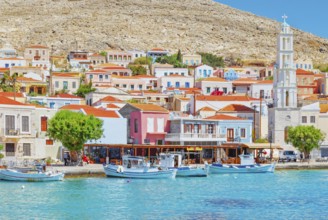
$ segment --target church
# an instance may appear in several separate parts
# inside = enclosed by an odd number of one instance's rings
[[[296,69],[294,63],[293,32],[290,26],[286,21],[287,16],[283,16],[284,21],[280,25],[277,43],[277,53],[275,69],[273,79],[274,77],[273,88],[273,107],[269,109],[268,130],[268,137],[273,143],[277,143],[285,150],[295,150],[295,148],[286,142],[288,134],[288,127],[302,125],[311,125],[321,129],[319,125],[320,110],[320,106],[319,102],[304,106],[298,106]],[[312,158],[320,157],[320,151],[315,151],[311,153]]]

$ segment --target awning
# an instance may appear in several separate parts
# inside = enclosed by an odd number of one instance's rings
[[[279,144],[273,143],[269,144],[271,143],[247,143],[249,144],[244,144],[246,145],[250,148],[248,149],[276,149],[283,150],[283,149]]]

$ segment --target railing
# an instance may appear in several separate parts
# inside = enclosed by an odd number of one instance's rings
[[[223,138],[227,137],[223,134],[217,134],[199,133],[169,133],[171,134],[167,134],[165,138],[168,139],[210,139]]]
[[[3,133],[7,136],[18,136],[19,134],[19,129],[12,129],[4,128],[2,132]]]

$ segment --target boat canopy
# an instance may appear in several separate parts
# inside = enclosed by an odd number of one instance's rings
[[[283,149],[279,144],[273,143],[269,144],[271,143],[249,143],[245,144],[250,149],[259,149],[257,150],[264,149],[274,149],[283,150]]]

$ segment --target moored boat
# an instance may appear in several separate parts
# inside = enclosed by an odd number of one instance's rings
[[[24,181],[35,182],[54,181],[62,181],[64,178],[64,173],[60,172],[54,172],[50,171],[44,172],[37,171],[29,172],[21,172],[17,170],[11,169],[4,169],[0,170],[0,178],[1,180],[14,181]]]
[[[104,166],[104,170],[106,174],[106,176],[111,177],[129,178],[152,179],[171,178],[175,178],[176,174],[176,170],[162,169],[158,167],[151,167],[145,162],[145,158],[143,157],[125,155],[122,159],[123,163],[123,165],[119,165],[109,164]]]
[[[208,169],[207,167],[203,167],[186,165],[182,165],[182,156],[181,154],[171,153],[161,153],[160,155],[160,159],[159,166],[165,168],[166,168],[178,171],[177,172],[176,176],[179,177],[206,177],[208,173]]]
[[[210,165],[207,165],[209,170],[210,175],[211,174],[217,174],[238,173],[273,173],[275,168],[275,163],[267,164],[256,164],[254,163],[254,159],[252,154],[241,154],[243,155],[239,155],[241,163],[242,164],[228,164],[214,163]]]

